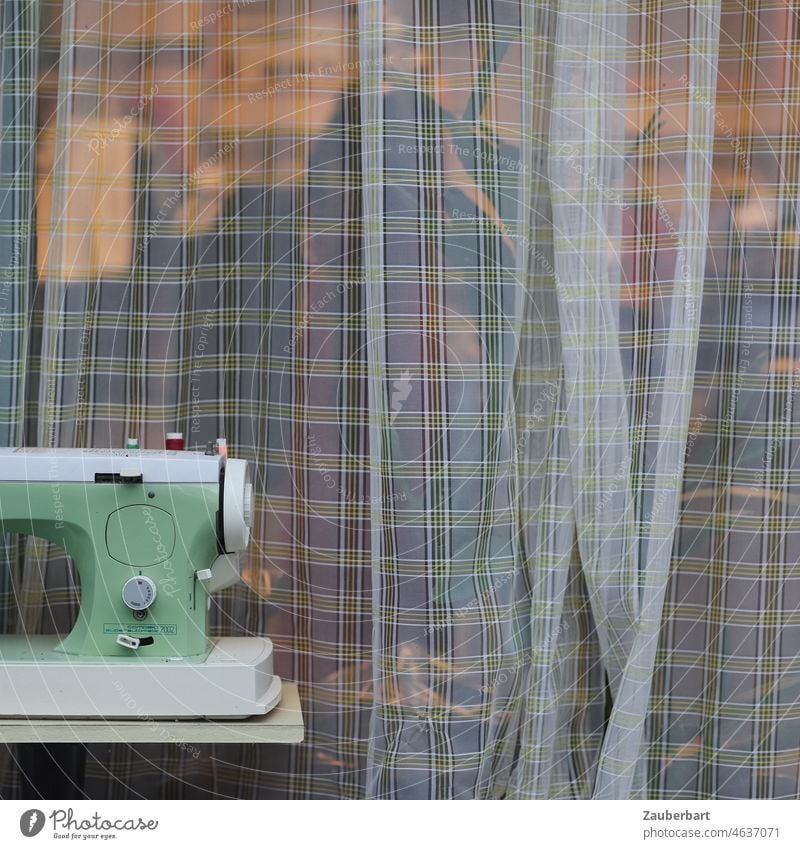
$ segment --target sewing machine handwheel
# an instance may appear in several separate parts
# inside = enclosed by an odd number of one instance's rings
[[[225,551],[229,553],[242,551],[248,546],[253,513],[253,491],[248,464],[245,460],[229,459],[226,463],[222,497],[223,517],[223,531]]]

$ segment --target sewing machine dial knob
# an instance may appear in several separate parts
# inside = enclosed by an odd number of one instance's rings
[[[135,611],[145,610],[151,606],[156,599],[157,591],[156,584],[150,578],[142,576],[138,576],[128,580],[124,585],[122,591],[122,598],[127,607]]]

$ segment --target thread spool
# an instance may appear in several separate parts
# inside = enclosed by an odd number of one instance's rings
[[[165,446],[166,450],[184,450],[184,438],[182,432],[167,432],[166,437]]]

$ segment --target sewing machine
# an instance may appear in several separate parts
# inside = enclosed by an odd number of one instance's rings
[[[94,449],[16,449],[0,449],[0,532],[29,534],[52,541],[72,557],[80,577],[81,605],[72,632],[58,637],[0,635],[0,716],[137,718],[242,717],[267,713],[280,700],[281,682],[273,673],[271,640],[260,637],[209,638],[210,594],[239,581],[239,555],[249,542],[253,495],[247,463],[213,452]]]

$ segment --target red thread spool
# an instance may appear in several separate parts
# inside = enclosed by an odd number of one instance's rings
[[[184,450],[184,442],[183,433],[179,432],[170,432],[166,434],[166,440],[165,444],[166,450]]]

